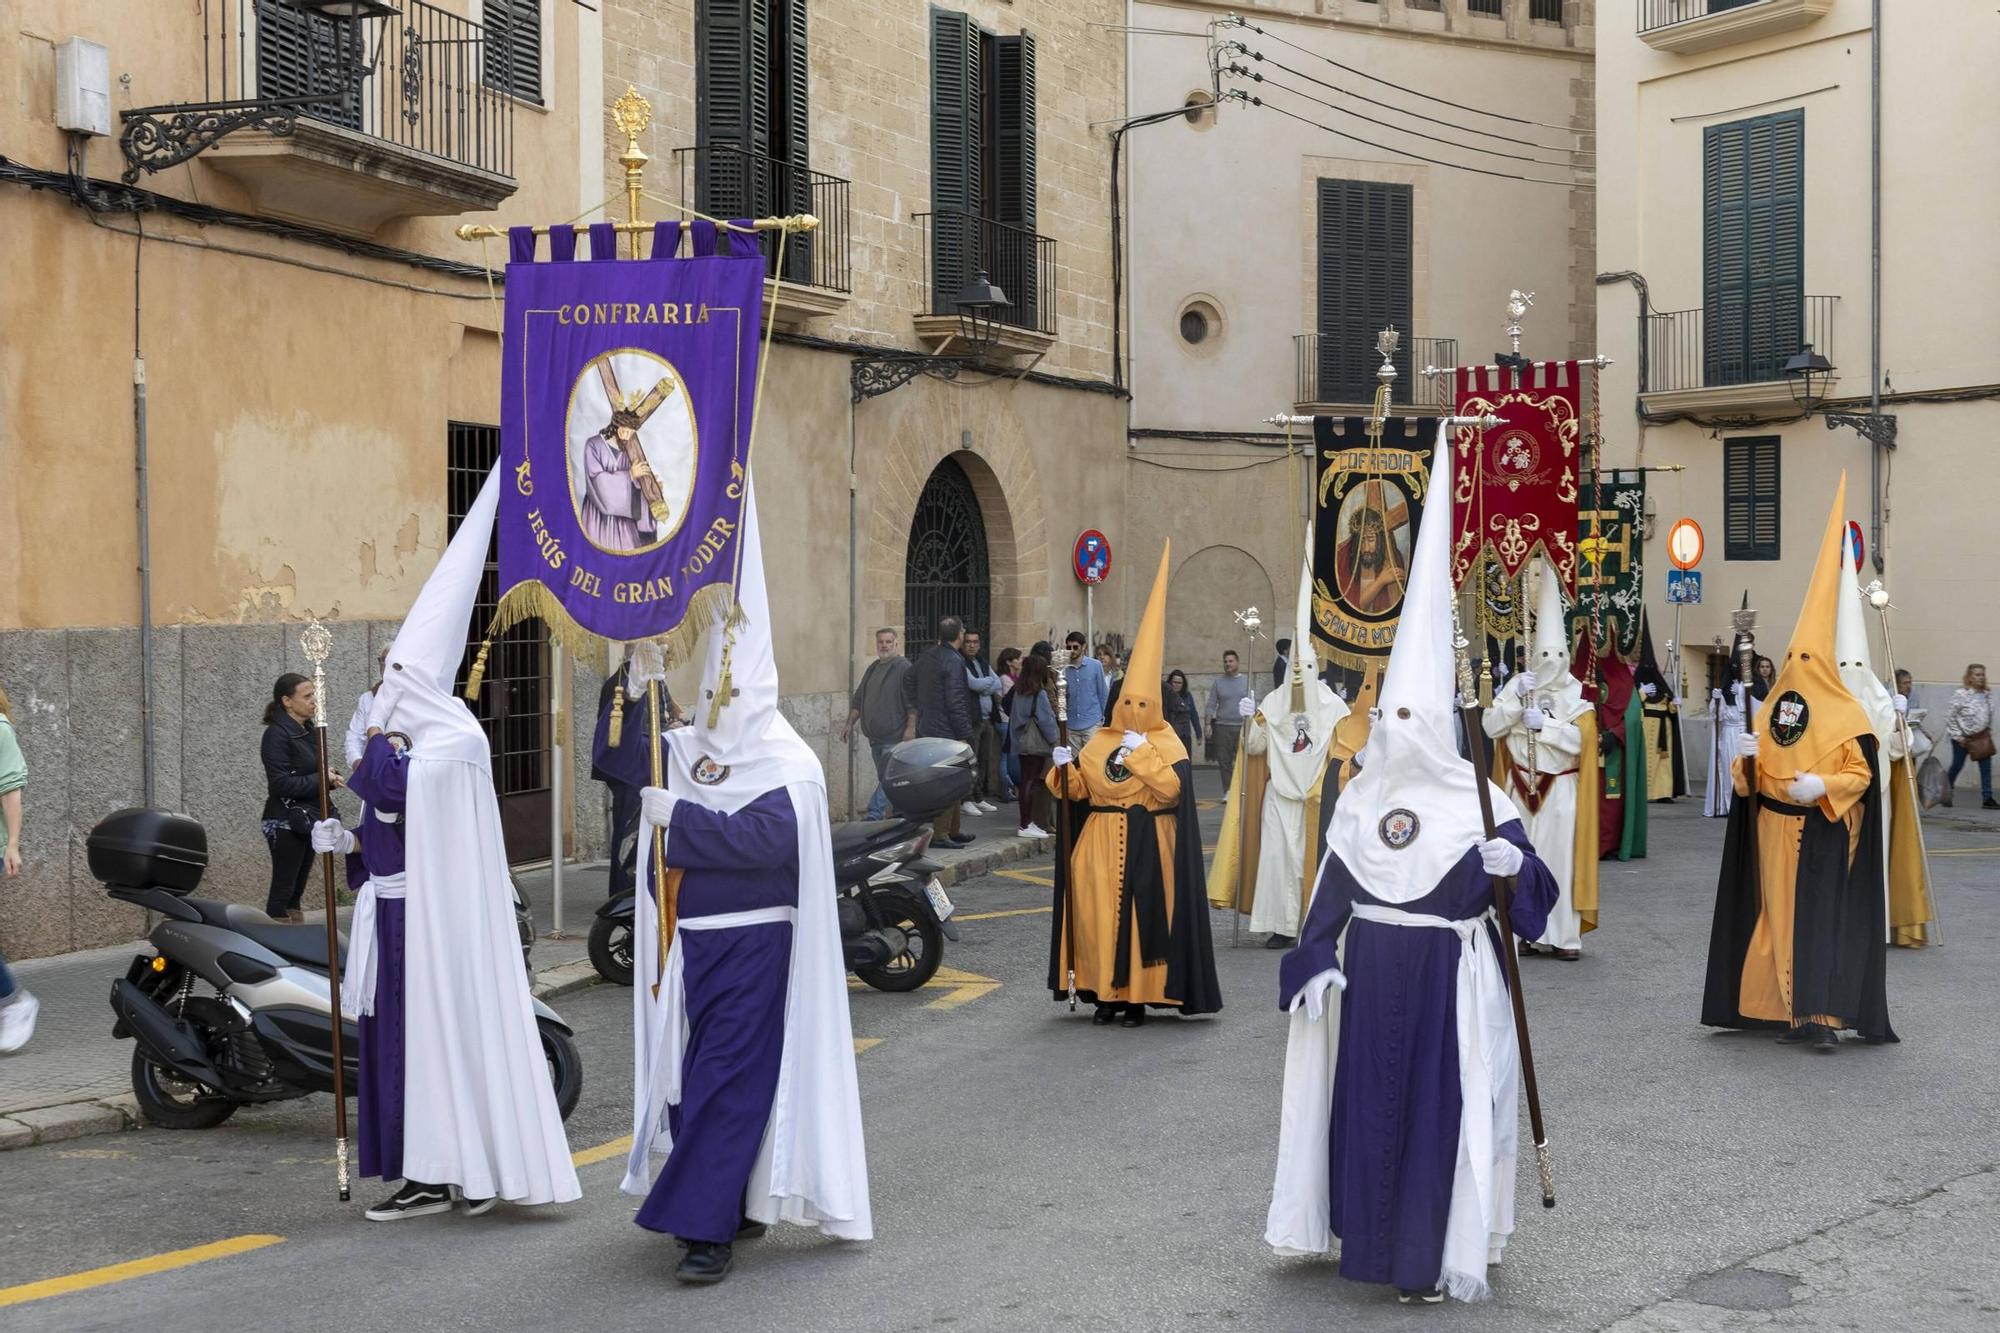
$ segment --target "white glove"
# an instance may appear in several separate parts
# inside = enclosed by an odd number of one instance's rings
[[[1059,745],[1053,749],[1050,757],[1053,764],[1059,768],[1066,767],[1074,762],[1075,754],[1072,748]]]
[[[1893,694],[1892,699],[1892,704],[1896,712],[1900,715],[1907,715],[1909,708],[1909,699],[1901,694]]]
[[[1310,1019],[1317,1022],[1324,1016],[1326,1008],[1325,998],[1329,990],[1347,988],[1347,978],[1337,969],[1330,969],[1309,979],[1294,998],[1292,1008],[1295,1012],[1300,1006],[1304,1006]]]
[[[1535,689],[1538,682],[1535,674],[1531,671],[1524,671],[1514,677],[1510,686],[1516,697],[1525,697]]]
[[[1547,721],[1547,715],[1538,707],[1531,705],[1524,710],[1523,717],[1524,724],[1530,732],[1538,732],[1543,729]]]
[[[1505,878],[1517,875],[1524,864],[1525,856],[1519,847],[1504,839],[1498,837],[1482,841],[1478,846],[1483,869],[1489,876]]]
[[[1746,732],[1739,735],[1737,745],[1737,754],[1739,758],[1753,760],[1757,757],[1759,749],[1758,737],[1754,733]]]
[[[673,810],[679,799],[666,789],[648,786],[641,789],[642,813],[646,821],[656,826],[665,827],[670,825]]]
[[[1141,733],[1133,731],[1125,731],[1122,736],[1122,744],[1127,751],[1135,750],[1146,743],[1146,737]]]
[[[1658,693],[1657,687],[1653,684],[1649,682],[1641,684],[1640,689],[1640,693],[1646,700],[1650,701],[1656,698]]]
[[[1256,700],[1246,697],[1239,701],[1237,712],[1240,718],[1248,720],[1253,717],[1257,710]]]
[[[1827,790],[1824,780],[1816,774],[1807,772],[1796,776],[1788,786],[1788,795],[1793,802],[1802,805],[1809,805],[1817,801],[1825,795]]]
[[[356,844],[353,836],[336,817],[315,822],[312,828],[311,841],[314,852],[321,854],[331,853],[345,855],[353,851]]]

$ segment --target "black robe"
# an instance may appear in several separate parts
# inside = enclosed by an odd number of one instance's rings
[[[1068,801],[1069,846],[1073,847],[1087,819],[1123,817],[1128,821],[1118,956],[1122,967],[1130,952],[1122,946],[1128,931],[1137,931],[1143,943],[1154,926],[1168,966],[1166,994],[1180,1004],[1161,1006],[1188,1015],[1219,1012],[1223,1004],[1215,966],[1202,849],[1191,760],[1174,764],[1181,785],[1178,805],[1172,812],[1154,812],[1137,805],[1118,815],[1091,812],[1088,802]],[[1062,958],[1070,868],[1066,848],[1058,850],[1047,985],[1058,1002],[1069,998]],[[1178,821],[1174,860],[1174,904],[1171,930],[1164,929],[1164,891],[1152,821],[1169,817]],[[1079,990],[1078,999],[1095,1005],[1095,994]]]
[[[1793,944],[1793,1010],[1796,1015],[1827,1014],[1841,1017],[1870,1042],[1896,1042],[1886,1007],[1886,930],[1882,848],[1883,827],[1876,742],[1872,736],[1859,738],[1871,769],[1860,834],[1850,863],[1846,823],[1827,819],[1816,807],[1805,816],[1798,861]],[[1739,1009],[1741,980],[1748,947],[1761,910],[1753,810],[1766,798],[1734,800],[1729,814],[1713,921],[1701,1020],[1704,1025],[1728,1028],[1777,1028],[1783,1025],[1742,1016]]]

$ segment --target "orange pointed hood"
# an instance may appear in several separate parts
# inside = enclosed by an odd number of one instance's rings
[[[1126,671],[1110,724],[1113,730],[1146,733],[1166,727],[1160,694],[1164,670],[1164,632],[1171,545],[1169,541],[1163,547],[1155,580],[1134,643],[1127,660]]]
[[[1862,706],[1841,679],[1836,644],[1843,550],[1846,476],[1843,472],[1812,567],[1804,602],[1767,699],[1756,715],[1755,731],[1759,738],[1758,770],[1783,781],[1819,767],[1845,740],[1874,735],[1874,727]]]

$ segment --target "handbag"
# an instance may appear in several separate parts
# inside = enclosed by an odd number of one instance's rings
[[[1976,761],[1990,759],[1996,754],[1996,748],[1990,726],[1982,731],[1964,737],[1961,744],[1968,757]]]

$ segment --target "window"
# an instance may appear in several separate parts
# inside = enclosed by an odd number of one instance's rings
[[[485,30],[484,75],[486,84],[524,101],[540,105],[542,100],[541,19],[542,0],[484,0],[482,15]]]
[[[1412,186],[1322,178],[1318,183],[1317,216],[1317,393],[1314,401],[1336,403],[1372,401],[1381,359],[1374,349],[1379,331],[1392,325],[1404,334],[1396,365],[1403,384],[1410,383],[1412,300]]]
[[[1197,345],[1205,341],[1209,335],[1211,324],[1205,313],[1198,307],[1192,307],[1182,313],[1180,320],[1180,334],[1183,340],[1191,345]]]
[[[1531,21],[1561,24],[1563,20],[1563,0],[1530,0],[1530,17]]]
[[[1035,231],[1037,220],[1036,64],[1033,34],[1006,36],[983,31],[961,12],[932,10],[932,145],[933,313],[953,313],[955,295],[982,269],[1013,303],[1009,321],[1037,328],[1040,287]]]
[[[264,98],[308,97],[326,89],[336,94],[329,102],[313,105],[304,112],[314,118],[350,128],[360,128],[359,98],[342,96],[345,86],[343,67],[362,60],[360,23],[349,20],[338,20],[300,10],[286,0],[255,0],[257,97]]]
[[[712,216],[736,218],[812,212],[807,21],[807,0],[700,0],[696,10],[696,43],[698,53],[696,207]],[[793,235],[785,245],[789,281],[811,281],[811,237]]]
[[[1780,559],[1780,439],[1774,436],[1726,439],[1724,464],[1725,560],[1774,560]]]
[[[1504,0],[1468,0],[1468,11],[1473,14],[1485,15],[1499,17],[1504,15]]]
[[[1707,128],[1704,135],[1704,382],[1708,387],[1781,380],[1783,364],[1803,343],[1803,110],[1793,110]]]

